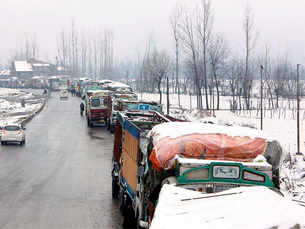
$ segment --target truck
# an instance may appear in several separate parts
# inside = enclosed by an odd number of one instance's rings
[[[87,90],[85,94],[85,110],[87,121],[88,128],[89,127],[93,127],[93,125],[100,124],[105,124],[107,112],[107,98],[110,92],[106,90],[101,90],[98,89],[94,90]]]
[[[112,198],[119,198],[120,208],[123,215],[125,225],[135,225],[139,228],[147,228],[152,221],[154,212],[162,185],[168,184],[203,193],[215,193],[238,187],[263,186],[275,191],[279,191],[279,167],[282,151],[280,144],[276,140],[266,137],[263,132],[243,127],[236,128],[207,123],[189,122],[176,122],[161,115],[157,122],[148,121],[135,113],[133,115],[118,113],[118,119],[113,154],[112,187]]]
[[[123,94],[117,95],[117,94],[110,96],[109,95],[108,102],[107,125],[107,129],[112,133],[113,133],[115,129],[116,119],[117,112],[120,111],[141,112],[146,111],[156,111],[162,114],[162,105],[152,101],[141,101],[137,100],[137,96],[135,94],[131,93],[132,94]]]
[[[112,178],[112,197],[120,200],[120,209],[124,217],[125,215],[123,224],[127,226],[135,224],[135,214],[139,214],[142,215],[142,212],[137,212],[136,208],[141,210],[144,208],[136,205],[142,204],[142,196],[138,196],[144,192],[139,192],[138,177],[139,169],[143,169],[143,165],[145,161],[144,151],[141,150],[147,142],[147,134],[154,126],[163,122],[169,122],[170,120],[158,112],[156,111],[144,111],[138,112],[126,111],[124,112],[118,112],[114,139]]]
[[[136,94],[132,92],[113,92],[112,94],[108,96],[107,103],[107,121],[106,119],[107,130],[108,130],[112,133],[114,133],[116,121],[116,116],[118,111],[123,111],[123,107],[121,104],[134,101],[137,101],[138,98]]]

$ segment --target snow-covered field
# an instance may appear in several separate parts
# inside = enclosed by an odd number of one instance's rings
[[[281,188],[283,193],[288,197],[295,200],[305,201],[305,118],[305,110],[300,111],[300,130],[301,136],[300,151],[304,154],[297,155],[297,147],[296,108],[296,102],[282,100],[280,103],[280,109],[276,110],[266,110],[264,113],[263,129],[266,134],[272,137],[280,142],[284,152],[283,161],[281,169]],[[181,95],[181,104],[183,110],[175,109],[178,105],[177,95],[171,93],[170,98],[170,102],[172,109],[169,110],[171,115],[179,118],[202,122],[211,121],[218,124],[244,126],[259,129],[260,127],[260,113],[255,110],[249,111],[238,111],[234,113],[228,110],[215,111],[215,117],[206,115],[207,113],[196,110],[196,96]],[[142,94],[138,94],[139,99],[148,100],[159,101],[159,94],[152,94],[144,93]],[[220,97],[220,107],[226,109],[230,107],[229,101],[231,97]],[[163,111],[166,111],[166,95],[162,96]],[[301,108],[305,108],[305,101],[301,101]]]
[[[25,120],[34,115],[43,106],[45,99],[40,95],[33,93],[15,89],[0,88],[0,126],[1,126],[7,123],[21,123]],[[22,101],[24,101],[24,108],[22,105]]]

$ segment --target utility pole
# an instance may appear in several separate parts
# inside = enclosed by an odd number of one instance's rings
[[[299,68],[300,64],[297,64],[297,153],[300,153],[300,131],[299,124],[300,126],[299,115],[299,107],[300,109],[299,104],[300,106],[299,101]]]
[[[169,105],[170,107],[169,100],[169,77],[167,76],[166,78],[167,82],[166,80],[167,86],[167,93],[166,91],[167,97],[167,115],[169,115]]]
[[[261,97],[260,95],[261,99],[260,103],[261,105],[261,130],[263,130],[263,72],[264,68],[262,64],[260,67],[261,83]]]

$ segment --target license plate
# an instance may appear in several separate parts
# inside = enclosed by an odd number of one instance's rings
[[[215,178],[232,179],[238,179],[239,177],[240,172],[240,168],[237,166],[231,166],[221,165],[221,166],[216,165],[214,166],[213,167],[213,177]]]

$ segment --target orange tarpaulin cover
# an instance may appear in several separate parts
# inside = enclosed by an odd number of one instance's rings
[[[175,138],[166,137],[154,143],[154,147],[150,156],[150,160],[154,168],[158,170],[169,169],[173,166],[173,160],[176,155],[188,158],[200,158],[208,160],[222,160],[246,162],[250,162],[259,155],[264,153],[267,146],[267,140],[262,138],[238,137],[233,137],[223,134],[192,134],[190,135],[186,135]]]

